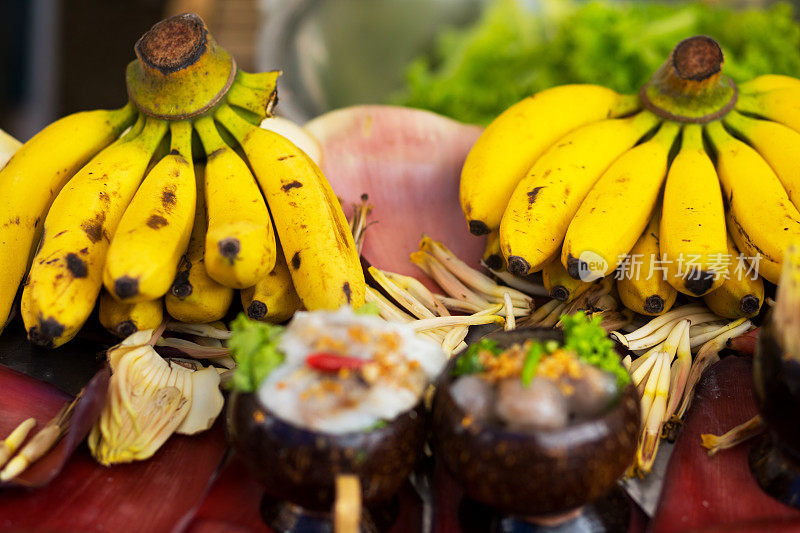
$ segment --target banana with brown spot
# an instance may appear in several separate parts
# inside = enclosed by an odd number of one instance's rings
[[[704,303],[716,314],[726,318],[754,317],[758,313],[764,301],[764,286],[762,278],[753,270],[754,266],[747,263],[744,256],[738,251],[730,235],[727,239],[728,253],[732,259],[726,276],[722,284],[715,290],[707,294],[703,298]]]
[[[548,292],[550,297],[556,300],[567,303],[571,302],[586,291],[592,284],[592,283],[572,278],[567,272],[560,260],[560,254],[556,254],[543,268],[542,273],[543,285]]]
[[[179,261],[187,248],[195,215],[197,194],[191,150],[192,128],[189,121],[170,122],[171,150],[148,174],[125,212],[109,248],[103,275],[103,282],[107,290],[119,300],[129,303],[151,300],[161,297],[170,289],[176,274]]]
[[[774,283],[779,281],[783,255],[790,244],[800,241],[800,213],[792,203],[786,191],[772,168],[757,151],[728,133],[718,120],[707,125],[706,130],[717,153],[717,171],[725,197],[728,201],[728,229],[738,248],[749,257],[758,257],[759,272],[768,280]]]
[[[205,323],[223,319],[232,303],[234,290],[219,283],[210,277],[206,270],[205,249],[207,227],[204,188],[204,171],[202,165],[195,165],[198,201],[191,236],[187,250],[180,263],[177,274],[169,291],[165,296],[166,309],[170,316],[182,322],[191,323]]]
[[[748,117],[734,111],[728,114],[724,119],[724,123],[736,132],[758,151],[758,152],[771,167],[782,184],[793,204],[800,210],[800,167],[797,158],[800,153],[800,133],[780,123]]]
[[[587,84],[573,84],[546,89],[513,105],[492,121],[475,143],[465,160],[460,179],[460,200],[470,231],[481,236],[499,228],[503,212],[517,185],[540,156],[551,146],[570,131],[590,123],[631,113],[641,106],[637,96],[621,95],[605,87]]]
[[[111,296],[105,289],[101,294],[99,304],[99,319],[104,328],[114,335],[123,338],[127,337],[138,331],[157,329],[164,320],[163,302],[161,299],[130,304],[120,302]]]
[[[684,126],[681,148],[671,165],[668,173],[662,205],[659,234],[661,261],[666,270],[667,281],[680,292],[694,297],[701,296],[719,287],[723,281],[723,273],[728,269],[725,216],[721,190],[716,170],[704,147],[702,135],[702,125],[693,124]]]
[[[21,147],[0,171],[0,332],[4,327],[18,288],[28,268],[29,261],[35,253],[34,247],[41,225],[53,201],[66,182],[94,156],[118,137],[123,130],[133,123],[137,115],[135,107],[130,103],[120,109],[79,112],[60,119],[46,127]]]
[[[241,291],[241,299],[243,307],[248,316],[252,319],[278,324],[284,322],[292,317],[294,313],[302,308],[302,304],[293,284],[290,271],[281,251],[278,255],[274,269],[259,280],[255,286]]]
[[[658,124],[659,118],[649,112],[642,112],[631,118],[606,120],[581,127],[562,138],[539,158],[525,177],[519,182],[504,212],[500,228],[501,249],[512,274],[520,276],[541,270],[551,256],[559,250],[569,225],[581,203],[600,176],[618,157],[628,150],[646,133]]]
[[[211,115],[198,120],[194,127],[199,135],[207,155],[207,162],[205,170],[205,197],[208,215],[208,228],[205,240],[205,267],[208,275],[218,282],[229,287],[241,289],[255,285],[257,281],[273,269],[275,263],[276,249],[274,234],[267,206],[256,182],[246,163],[223,141]]]
[[[612,272],[630,251],[648,224],[667,172],[669,153],[681,126],[673,122],[664,122],[655,136],[620,156],[600,177],[586,196],[570,223],[564,239],[561,261],[572,277],[587,279],[587,274],[594,278],[605,276]]]
[[[282,245],[296,291],[307,309],[333,309],[349,304],[357,308],[364,304],[365,282],[353,237],[348,227],[341,207],[321,170],[305,153],[280,135],[254,126],[246,121],[228,106],[221,106],[214,115],[240,143],[261,186],[272,214],[277,236]]]
[[[677,297],[677,291],[667,280],[666,275],[661,264],[661,251],[660,222],[660,210],[656,207],[646,228],[631,250],[626,263],[618,271],[616,275],[617,280],[616,285],[620,299],[625,307],[637,313],[650,316],[660,315],[670,310]]]
[[[166,132],[168,126],[161,120],[141,118],[137,126],[119,140],[98,154],[72,178],[58,195],[44,223],[44,236],[31,268],[28,282],[23,291],[24,312],[23,317],[29,337],[35,344],[57,347],[75,336],[93,309],[102,284],[102,272],[109,244],[127,207],[141,182],[154,151]]]

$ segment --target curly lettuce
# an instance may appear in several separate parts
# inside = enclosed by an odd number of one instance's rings
[[[394,103],[431,110],[468,123],[486,124],[508,107],[529,95],[552,86],[569,83],[597,83],[625,93],[635,93],[669,55],[673,47],[682,39],[699,34],[709,35],[719,41],[725,55],[725,72],[736,81],[744,81],[759,75],[770,73],[800,76],[800,27],[789,4],[779,3],[768,8],[743,10],[697,2],[656,3],[652,2],[568,1],[540,2],[542,9],[536,12],[525,8],[520,0],[493,0],[473,27],[445,31],[437,40],[431,53],[415,60],[407,67],[405,91],[393,98]]]

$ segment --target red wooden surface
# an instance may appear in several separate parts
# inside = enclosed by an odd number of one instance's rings
[[[187,531],[193,533],[221,533],[229,531],[260,533],[268,533],[273,531],[262,522],[259,512],[259,507],[264,488],[250,475],[244,464],[234,456],[223,470],[189,524]],[[399,516],[388,533],[408,533],[419,530],[422,508],[419,499],[407,483],[399,495]]]
[[[653,532],[668,533],[691,530],[714,531],[800,531],[800,511],[786,506],[762,492],[750,472],[748,464],[749,442],[709,457],[700,444],[702,433],[721,434],[753,417],[757,412],[753,398],[750,358],[731,356],[723,359],[708,370],[698,386],[692,408],[687,414],[686,422],[678,438],[668,468],[659,508],[653,522]]]
[[[211,475],[220,462],[226,447],[223,431],[219,422],[212,430],[194,437],[173,436],[150,461],[107,468],[99,465],[92,459],[85,444],[79,447],[62,472],[49,486],[37,490],[5,489],[0,493],[0,528],[10,531],[144,531],[153,532],[170,531],[182,516],[199,502]],[[6,369],[0,365],[0,435],[6,436],[24,417],[33,416],[43,424],[55,414],[67,399],[66,395],[49,386]]]

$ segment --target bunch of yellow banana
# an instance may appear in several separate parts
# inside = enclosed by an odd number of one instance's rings
[[[512,106],[487,127],[466,158],[461,175],[460,200],[471,233],[489,236],[484,261],[520,277],[542,270],[544,284],[554,298],[570,301],[588,282],[603,276],[614,276],[622,303],[635,312],[656,316],[669,310],[679,293],[703,299],[716,313],[728,317],[754,316],[765,299],[762,278],[777,284],[785,248],[800,235],[800,79],[777,75],[762,76],[738,86],[722,73],[723,55],[717,43],[709,37],[693,37],[678,44],[669,58],[636,95],[623,95],[596,85],[567,85],[545,90]]]
[[[123,338],[137,330],[155,328],[163,319],[164,310],[183,322],[217,321],[227,313],[237,288],[255,317],[282,322],[299,308],[317,309],[364,303],[365,285],[358,254],[340,204],[318,166],[303,151],[281,135],[255,126],[272,113],[279,71],[254,74],[239,71],[230,55],[215,43],[199,16],[182,14],[158,23],[135,44],[137,58],[126,69],[130,103],[118,110],[75,113],[50,125],[21,147],[0,172],[0,326],[7,322],[19,286],[29,269],[20,300],[20,311],[31,342],[54,348],[73,338],[88,319],[100,295],[100,323]],[[195,132],[201,143],[192,143]]]

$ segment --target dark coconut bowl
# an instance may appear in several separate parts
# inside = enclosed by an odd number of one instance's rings
[[[456,404],[449,390],[454,378],[451,373],[455,359],[450,361],[439,381],[433,407],[433,428],[436,453],[470,498],[508,514],[526,516],[557,514],[577,508],[596,499],[609,491],[634,459],[640,422],[639,395],[634,385],[626,387],[615,404],[603,415],[594,419],[575,422],[561,429],[513,431],[494,423],[484,423],[474,420],[467,424],[462,423],[468,414]],[[543,328],[526,328],[508,332],[500,331],[487,336],[504,348],[529,339],[563,341],[563,331]]]
[[[335,499],[335,481],[338,474],[354,474],[360,479],[364,505],[386,501],[394,497],[420,456],[426,437],[425,411],[422,402],[380,428],[363,432],[351,432],[337,435],[323,433],[301,428],[277,418],[275,414],[261,404],[256,394],[233,394],[230,399],[227,414],[228,437],[234,449],[249,464],[251,472],[264,483],[266,492],[276,498],[293,503],[310,510],[329,511]]]

